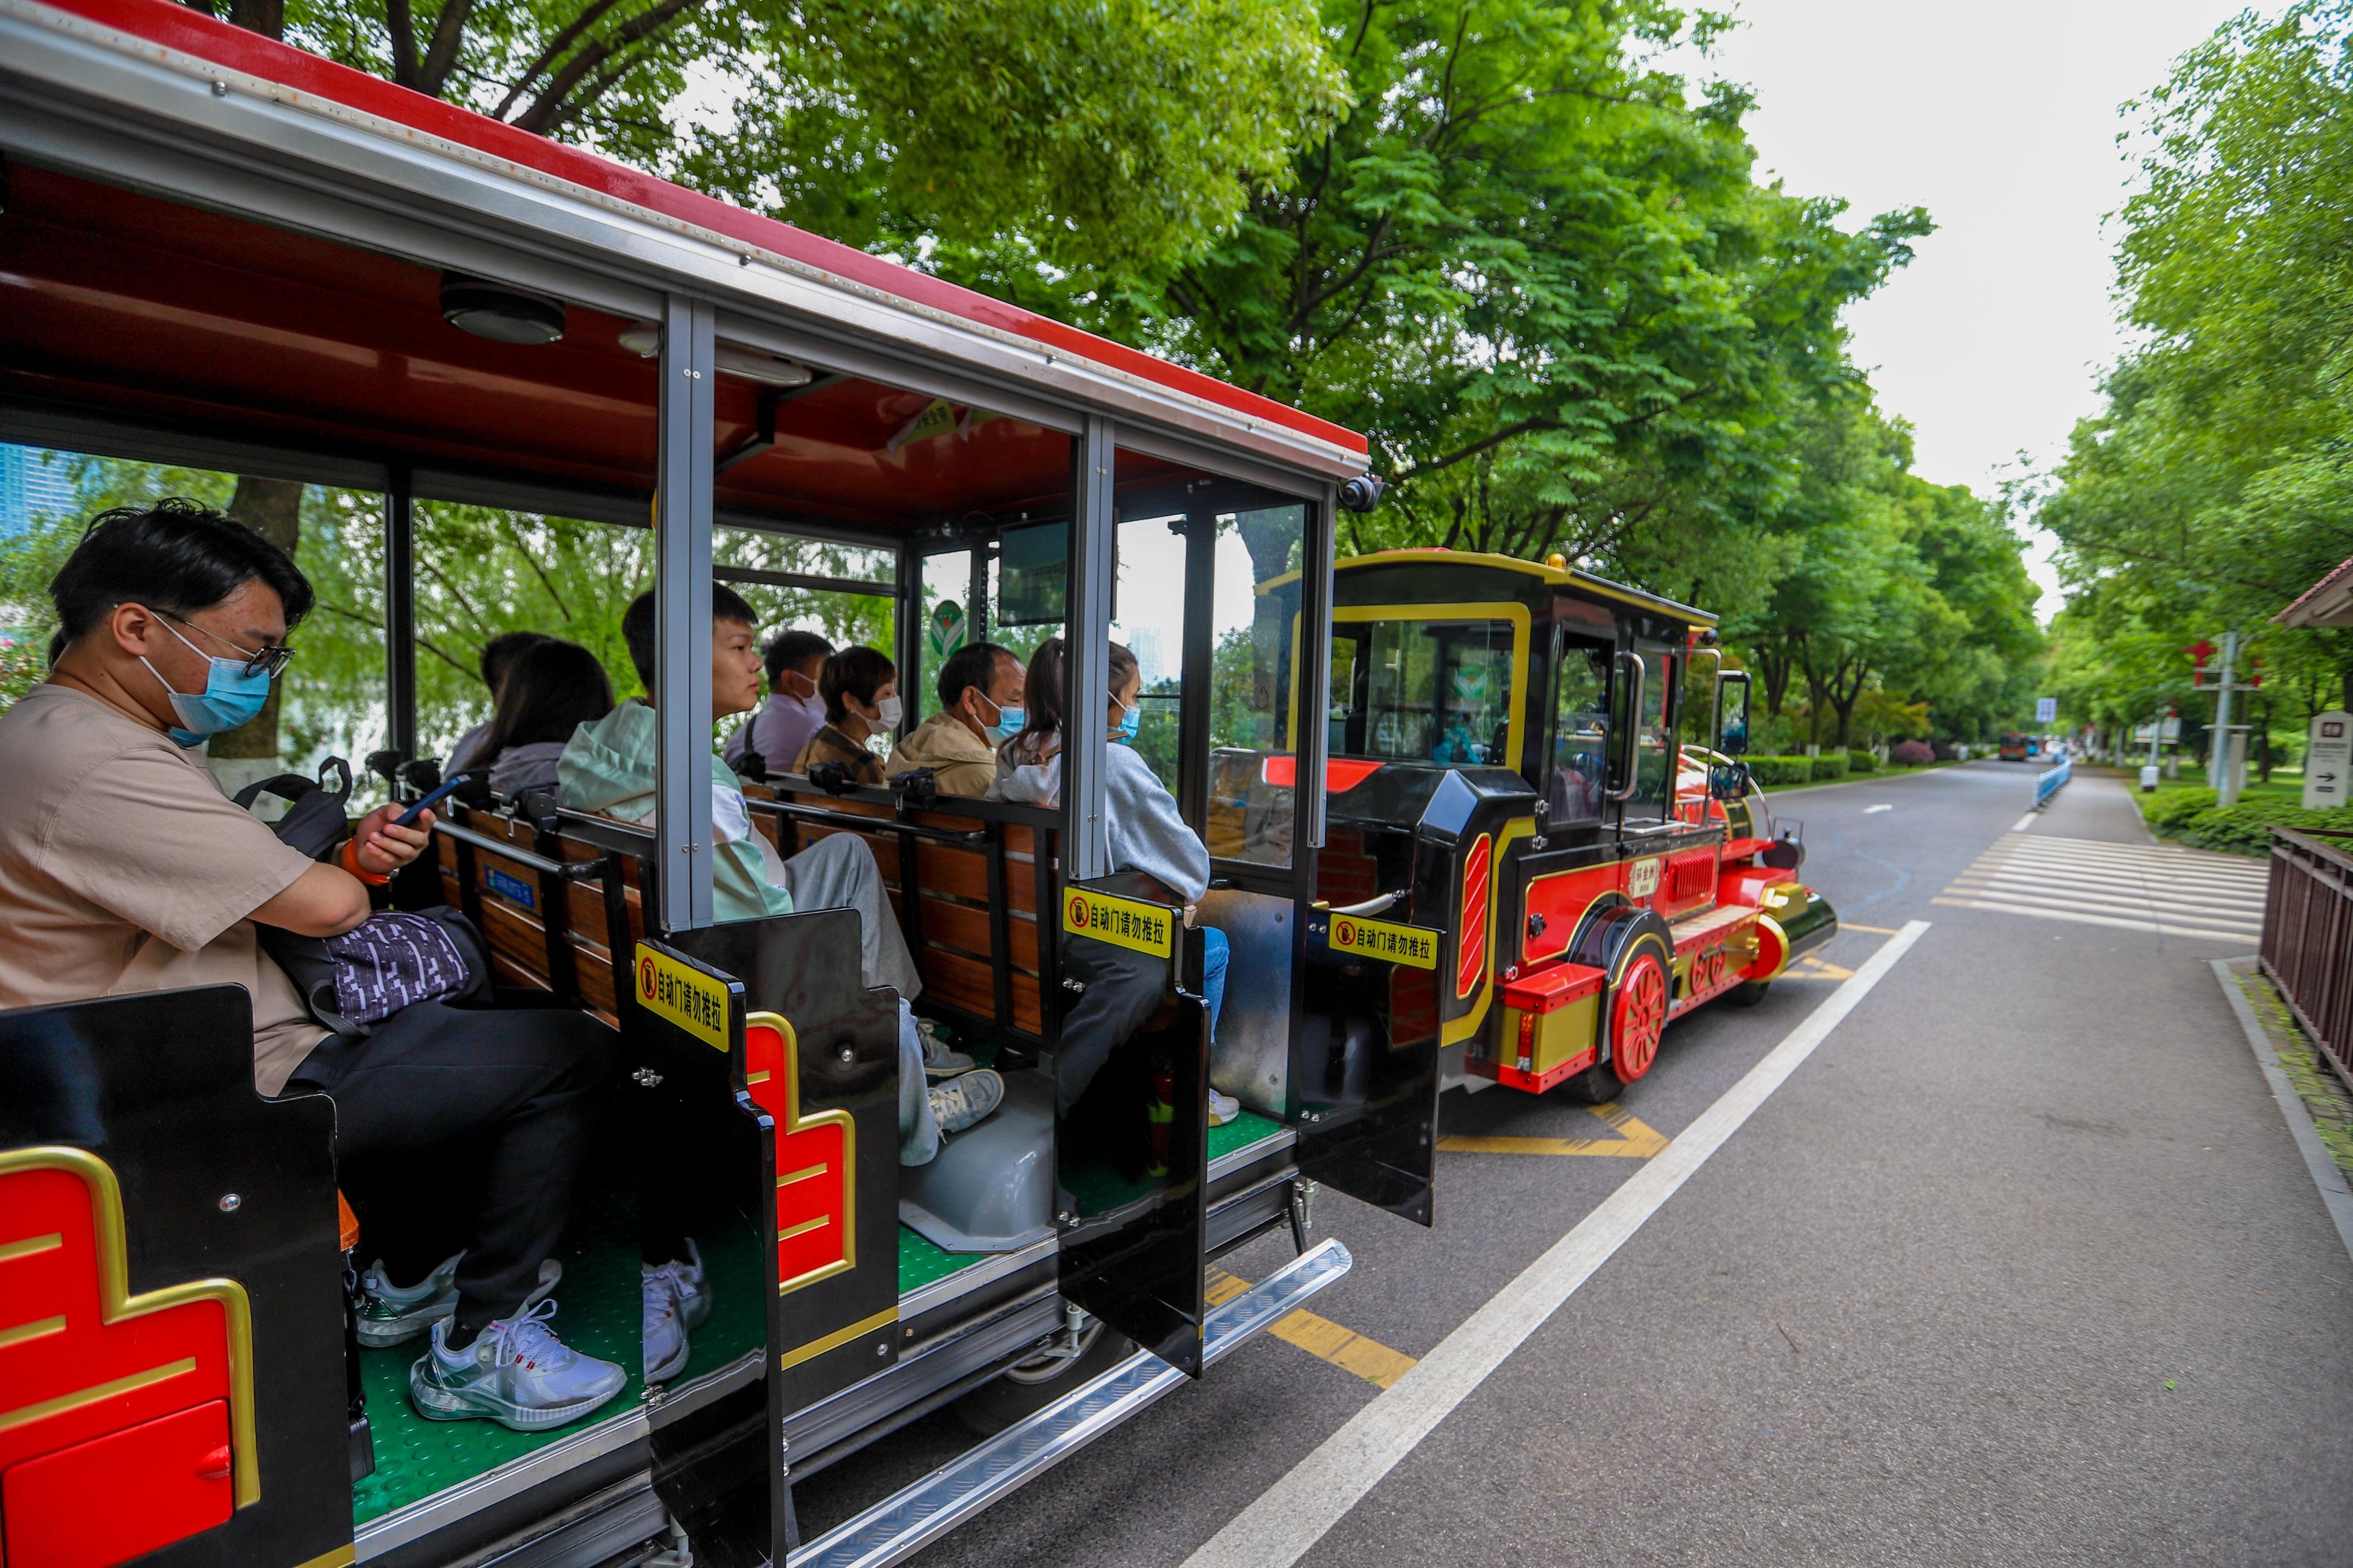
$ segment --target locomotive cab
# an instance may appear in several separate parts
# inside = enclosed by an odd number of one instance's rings
[[[1335,1036],[1324,1076],[1327,1089],[1372,1100],[1475,1077],[1539,1093],[1562,1083],[1589,1100],[1611,1100],[1649,1069],[1668,1021],[1718,996],[1753,1002],[1796,959],[1835,934],[1835,913],[1795,876],[1801,847],[1773,837],[1769,814],[1736,758],[1746,746],[1747,676],[1722,669],[1710,614],[1566,567],[1441,550],[1406,550],[1336,563],[1326,728],[1329,828],[1310,934],[1320,969],[1355,1005],[1360,1026]],[[1229,815],[1248,815],[1247,789],[1219,802]]]

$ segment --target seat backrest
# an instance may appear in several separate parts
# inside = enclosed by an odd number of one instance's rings
[[[853,831],[869,844],[925,987],[924,1003],[1031,1040],[1042,1039],[1045,1025],[1044,997],[1055,970],[1056,814],[1039,808],[941,795],[929,809],[905,811],[867,795],[828,796],[794,777],[745,787],[757,826],[787,859],[828,835]]]
[[[622,973],[643,923],[636,859],[511,816],[455,805],[434,837],[444,900],[465,911],[487,939],[497,984],[549,993],[617,1026],[617,987],[627,984]],[[614,934],[624,931],[617,963]]]

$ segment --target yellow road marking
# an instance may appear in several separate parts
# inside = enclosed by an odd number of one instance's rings
[[[1613,1103],[1591,1108],[1592,1112],[1620,1135],[1613,1138],[1556,1138],[1459,1135],[1441,1137],[1437,1146],[1440,1152],[1558,1156],[1651,1157],[1667,1147],[1670,1140]]]
[[[1816,955],[1809,953],[1789,973],[1795,976],[1844,980],[1852,977],[1855,971],[1831,963]]]
[[[1417,1361],[1306,1310],[1296,1310],[1277,1321],[1268,1331],[1278,1338],[1387,1390]],[[1208,1273],[1205,1295],[1210,1306],[1231,1299],[1248,1288],[1248,1282],[1222,1269],[1212,1268]]]
[[[1868,925],[1841,920],[1840,931],[1854,931],[1891,936],[1901,933],[1896,930]]]

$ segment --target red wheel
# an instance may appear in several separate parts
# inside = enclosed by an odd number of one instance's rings
[[[1630,1085],[1645,1075],[1655,1058],[1668,1012],[1666,974],[1655,953],[1646,950],[1637,954],[1623,971],[1613,992],[1611,1019],[1612,1058],[1609,1065],[1620,1083]]]

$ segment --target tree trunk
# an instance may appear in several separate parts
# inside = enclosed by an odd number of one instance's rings
[[[291,559],[299,541],[300,510],[304,488],[300,482],[240,476],[227,514],[282,550]],[[262,712],[248,723],[214,737],[206,753],[213,762],[277,760],[280,753],[279,717],[284,677],[273,683]]]

